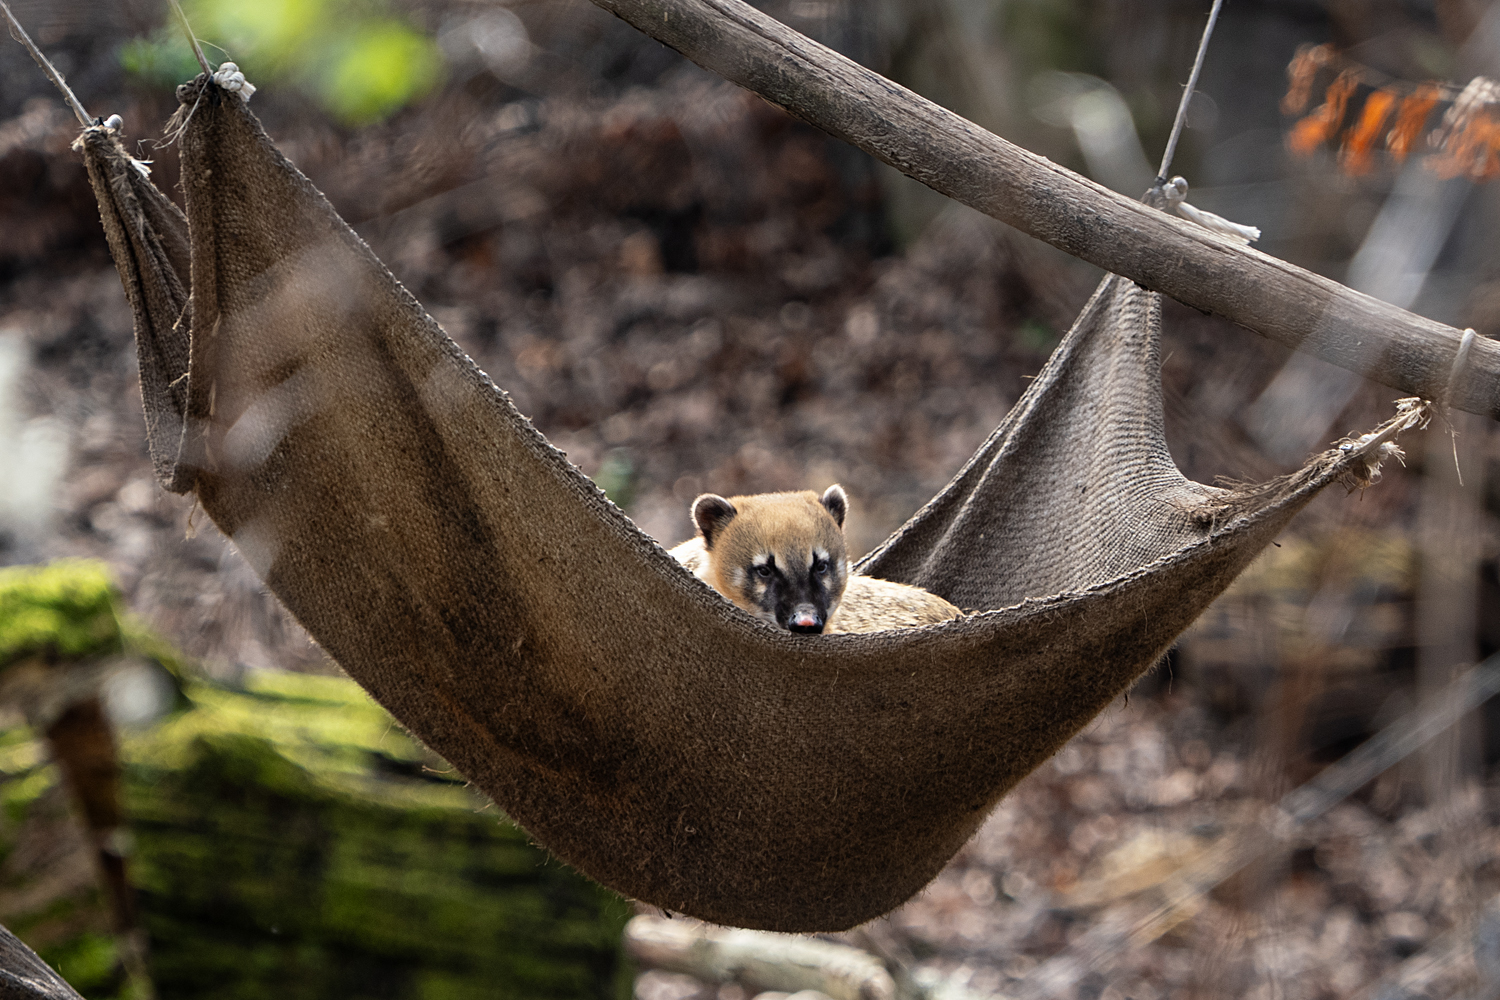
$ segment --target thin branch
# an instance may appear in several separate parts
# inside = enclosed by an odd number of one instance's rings
[[[25,46],[35,61],[54,84],[63,94],[82,126],[86,128],[95,124],[62,75],[34,43],[4,1],[0,0],[0,8],[8,22],[11,35]]]
[[[1448,391],[1454,408],[1500,418],[1500,344],[1483,337],[1475,341],[1467,364],[1451,388],[1448,381],[1461,340],[1461,331],[1409,312],[1252,249],[1239,247],[1203,228],[1117,194],[997,136],[790,29],[739,0],[593,0],[597,4],[707,68],[954,199],[1088,261],[1205,312],[1221,315],[1273,340],[1395,388],[1402,394],[1438,400]]]
[[[1481,952],[1485,940],[1493,941],[1498,927],[1494,899],[1476,913],[1459,919],[1446,931],[1429,941],[1426,946],[1378,979],[1351,995],[1358,1000],[1388,1000],[1392,998],[1431,995],[1430,988],[1437,979],[1450,972],[1460,963],[1472,959],[1480,978],[1479,992],[1466,994],[1472,1000],[1494,1000],[1500,983],[1497,979],[1492,957]]]
[[[1142,948],[1190,916],[1205,895],[1232,875],[1289,840],[1300,830],[1500,692],[1500,653],[1470,669],[1422,705],[1403,716],[1299,788],[1288,793],[1258,822],[1249,823],[1153,887],[1151,910],[1137,918],[1127,906],[1102,916],[1088,932],[1033,970],[1017,993],[1028,1000],[1063,994],[1090,972],[1106,967],[1116,954]]]
[[[1466,714],[1500,692],[1500,654],[1496,654],[1456,679],[1417,709],[1393,723],[1298,789],[1283,797],[1279,807],[1298,825],[1317,817],[1454,724]]]
[[[200,46],[197,38],[185,14],[177,0],[169,0],[170,4],[179,20],[192,48],[197,60],[206,75],[212,77],[214,71],[207,60]]]
[[[1156,180],[1156,186],[1163,186],[1167,181],[1168,173],[1196,86],[1205,60],[1207,48],[1224,0],[1214,0],[1208,19],[1203,32],[1189,79],[1182,95],[1171,132],[1166,146]]]
[[[896,985],[880,961],[865,951],[845,945],[789,934],[721,927],[688,920],[638,915],[625,926],[624,939],[626,950],[645,966],[690,975],[710,983],[739,982],[759,990],[777,990],[793,993],[813,989],[830,997],[851,1000],[896,1000]]]

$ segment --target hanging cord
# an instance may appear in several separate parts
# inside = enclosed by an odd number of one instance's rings
[[[247,80],[234,61],[224,61],[216,71],[211,67],[185,14],[177,0],[168,0],[207,79],[227,91],[234,93],[247,103],[257,88]],[[204,91],[200,89],[192,106],[184,115],[182,107],[167,123],[167,138],[158,142],[157,147],[170,146],[180,138],[203,97]]]
[[[1224,0],[1215,0],[1203,32],[1189,79],[1183,92],[1155,182],[1144,198],[1147,204],[1173,212],[1227,238],[1244,243],[1252,242],[1260,237],[1260,230],[1256,227],[1235,223],[1216,214],[1199,209],[1185,202],[1189,186],[1185,178],[1177,176],[1168,180],[1167,176],[1206,57],[1207,49]]]
[[[1463,483],[1457,448],[1457,428],[1451,421],[1450,406],[1455,384],[1467,363],[1468,357],[1477,335],[1473,327],[1464,330],[1458,350],[1455,355],[1440,403],[1439,410],[1447,427],[1452,442],[1453,458],[1458,485],[1461,489]]]
[[[1477,334],[1473,328],[1467,328],[1463,333],[1460,344],[1451,367],[1450,372],[1441,403],[1445,412],[1449,409],[1454,386],[1466,363]]]
[[[1167,173],[1171,165],[1176,146],[1184,126],[1187,112],[1204,64],[1210,39],[1224,0],[1215,0],[1203,32],[1187,85],[1182,95],[1156,179],[1155,188],[1159,189],[1167,185]]]
[[[172,7],[187,37],[196,58],[203,71],[213,82],[222,88],[236,94],[247,103],[257,88],[250,84],[234,62],[228,61],[221,63],[217,70],[213,69],[204,54],[197,38],[178,0],[169,0]]]
[[[54,84],[62,93],[83,127],[88,128],[100,123],[92,119],[60,73],[33,42],[4,1],[0,0],[0,8],[7,19],[12,37],[25,46],[34,60]],[[118,116],[112,116],[110,122],[118,121]]]
[[[169,0],[170,4],[178,19],[186,35],[197,60],[206,75],[212,76],[214,72],[206,58],[201,48],[194,32],[185,14],[177,0]]]

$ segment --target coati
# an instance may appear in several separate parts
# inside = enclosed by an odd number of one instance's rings
[[[820,496],[813,491],[726,497],[702,493],[691,505],[691,516],[699,535],[673,548],[670,553],[693,573],[747,612],[782,628],[805,634],[870,631],[939,622],[959,616],[959,608],[920,588],[851,573],[842,529],[849,501],[841,486],[833,485]]]

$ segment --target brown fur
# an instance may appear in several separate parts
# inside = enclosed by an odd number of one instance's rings
[[[821,496],[811,491],[764,494],[727,498],[705,493],[696,499],[691,509],[699,537],[674,549],[673,554],[699,577],[744,610],[773,624],[797,631],[821,632],[836,611],[848,576],[847,554],[841,525],[846,502],[842,489],[834,485]],[[788,618],[793,609],[815,612],[816,626],[793,627]],[[765,566],[765,579],[756,571]]]
[[[851,574],[838,610],[824,630],[829,633],[855,633],[931,624],[958,618],[962,613],[959,608],[938,596],[918,587],[857,574]]]
[[[841,517],[837,520],[816,493],[809,491],[719,498],[707,493],[694,502],[693,513],[700,535],[671,549],[671,554],[698,577],[752,615],[779,624],[757,600],[756,582],[745,570],[761,553],[779,553],[783,565],[816,548],[828,552],[835,571],[825,633],[851,633],[932,624],[960,616],[958,607],[918,587],[850,573]]]

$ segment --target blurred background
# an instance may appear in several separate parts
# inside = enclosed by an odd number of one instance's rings
[[[259,89],[250,105],[274,139],[519,408],[646,531],[669,546],[688,537],[694,495],[846,486],[852,552],[867,552],[945,484],[1016,400],[1100,277],[1098,271],[948,201],[697,67],[582,0],[183,0],[213,63],[231,57]],[[752,976],[723,981],[621,943],[633,907],[547,857],[341,676],[192,502],[157,488],[146,451],[129,312],[73,141],[77,123],[19,44],[0,45],[0,567],[0,722],[0,918],[89,996],[618,997],[734,1000],[795,992]],[[1315,997],[1500,996],[1500,708],[1476,710],[1416,753],[1396,755],[1293,829],[1264,833],[1262,811],[1386,727],[1402,728],[1452,677],[1500,648],[1500,440],[1494,421],[1458,413],[1405,440],[1406,460],[1369,491],[1322,495],[1135,689],[1015,791],[929,890],[888,917],[832,941],[876,955],[906,996]],[[1496,185],[1376,154],[1360,171],[1334,143],[1302,157],[1287,152],[1286,68],[1301,44],[1327,42],[1392,86],[1500,76],[1500,8],[1478,0],[1228,0],[1174,161],[1198,206],[1262,229],[1262,250],[1449,324],[1500,337],[1500,207]],[[1151,182],[1210,4],[1201,0],[769,0],[765,12],[1018,143],[1136,198]],[[1191,479],[1264,480],[1391,414],[1395,392],[1168,301],[1162,365],[1171,452]],[[95,115],[117,114],[160,188],[177,198],[177,152],[160,131],[195,64],[157,0],[14,0],[12,9]],[[66,657],[21,635],[22,609],[42,631],[105,622]],[[87,774],[118,776],[118,803],[76,792]]]

